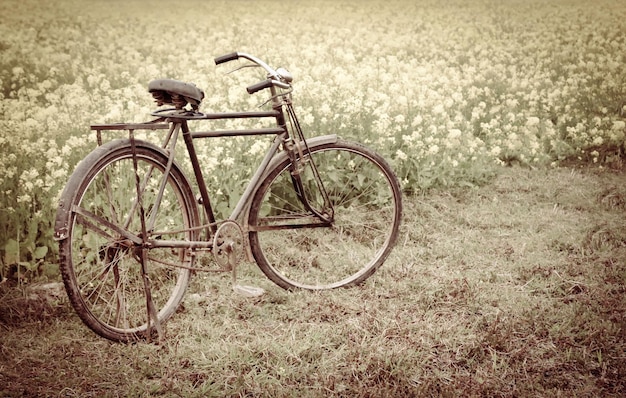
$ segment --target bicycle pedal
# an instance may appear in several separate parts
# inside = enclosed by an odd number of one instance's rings
[[[236,285],[233,285],[233,291],[238,294],[249,298],[258,297],[262,296],[265,292],[263,288],[251,286],[241,285],[234,284]]]

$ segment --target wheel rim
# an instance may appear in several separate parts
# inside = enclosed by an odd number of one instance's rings
[[[344,147],[315,150],[313,156],[327,190],[334,205],[335,219],[331,226],[314,228],[252,231],[251,240],[253,253],[262,270],[275,282],[285,288],[328,289],[361,282],[374,272],[382,264],[396,240],[401,208],[399,194],[394,176],[388,174],[379,158],[359,148]],[[285,223],[287,216],[306,212],[295,196],[290,184],[290,173],[285,162],[282,166],[282,171],[270,176],[272,182],[264,183],[261,189],[264,198],[258,201],[251,217],[252,229]],[[320,194],[312,200],[322,207],[322,199]]]
[[[77,214],[73,214],[68,257],[79,303],[77,310],[83,319],[92,329],[108,338],[124,340],[145,332],[148,326],[144,282],[141,275],[140,246],[124,237],[115,229],[100,221],[104,220],[136,235],[140,234],[139,208],[133,201],[136,195],[132,158],[128,157],[114,158],[99,169],[84,186],[77,206],[98,218]],[[176,309],[188,282],[189,270],[170,267],[164,263],[184,263],[189,260],[182,250],[155,249],[148,250],[147,265],[152,298],[160,320],[165,321]],[[192,216],[188,209],[188,200],[181,192],[179,182],[170,177],[161,208],[169,211],[161,211],[155,217],[154,231],[186,229],[190,224]],[[163,164],[144,156],[138,156],[140,181],[146,181],[143,198],[145,204],[152,203],[162,174]],[[189,233],[182,232],[177,236],[168,236],[168,239],[190,239]],[[145,208],[146,218],[151,218],[151,208]]]

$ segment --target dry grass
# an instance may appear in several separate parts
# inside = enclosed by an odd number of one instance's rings
[[[184,306],[167,326],[167,341],[161,345],[146,344],[124,345],[107,342],[86,329],[72,312],[65,297],[0,285],[0,396],[200,396],[386,396],[623,396],[626,392],[626,232],[623,221],[626,199],[624,173],[572,168],[537,170],[506,168],[486,187],[435,192],[407,199],[403,238],[389,262],[362,287],[319,293],[282,291],[266,280],[250,265],[246,282],[263,286],[268,292],[258,300],[239,297],[231,293],[228,275],[196,276]]]

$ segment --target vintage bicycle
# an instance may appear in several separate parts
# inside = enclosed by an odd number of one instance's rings
[[[380,155],[358,143],[343,140],[335,134],[305,138],[292,104],[292,75],[284,68],[275,69],[253,55],[237,52],[215,58],[216,65],[238,60],[239,69],[250,66],[261,67],[266,73],[266,79],[247,88],[249,94],[269,89],[271,110],[203,114],[199,109],[205,93],[193,84],[167,79],[151,81],[148,87],[159,107],[148,122],[91,125],[96,134],[98,146],[78,164],[61,195],[55,223],[55,237],[60,246],[60,271],[71,303],[82,321],[96,333],[111,340],[125,342],[164,336],[163,325],[172,315],[182,301],[192,273],[203,271],[232,272],[233,288],[243,294],[259,295],[263,289],[237,284],[236,269],[241,260],[254,261],[269,279],[284,289],[330,289],[359,284],[372,275],[388,257],[398,238],[402,209],[401,188],[391,167]],[[194,142],[205,137],[269,136],[267,151],[230,216],[222,220],[217,219]],[[273,127],[191,131],[189,125],[203,120],[274,118]],[[176,158],[181,136],[193,171],[193,184]],[[159,145],[135,137],[136,130],[163,130],[163,142]],[[104,130],[126,130],[129,137],[102,143]],[[215,261],[208,267],[199,263],[198,256],[208,254]]]

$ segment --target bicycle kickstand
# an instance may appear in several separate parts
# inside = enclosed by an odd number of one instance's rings
[[[251,286],[243,285],[239,285],[237,282],[237,269],[238,261],[236,257],[236,252],[232,251],[228,254],[229,260],[229,266],[231,267],[232,279],[232,288],[234,292],[245,297],[258,297],[262,296],[266,292],[263,288]],[[233,259],[231,263],[231,258]]]

